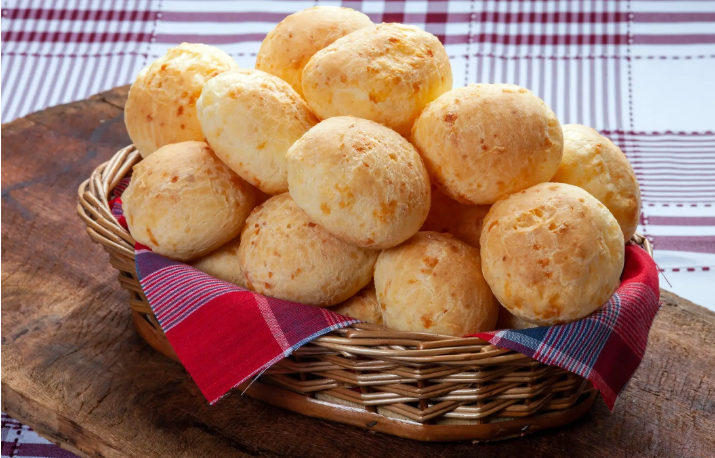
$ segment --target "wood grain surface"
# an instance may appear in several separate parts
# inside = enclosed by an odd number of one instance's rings
[[[91,243],[75,211],[77,186],[99,164],[129,142],[122,116],[127,86],[82,101],[45,110],[2,126],[2,410],[76,453],[94,457],[373,457],[384,456],[393,458],[490,456],[617,457],[648,456],[715,457],[715,314],[663,290],[663,306],[651,331],[647,355],[611,414],[600,399],[586,416],[568,427],[495,443],[421,443],[295,414],[234,393],[210,408],[182,366],[156,353],[142,341],[132,325],[126,298],[101,246]]]

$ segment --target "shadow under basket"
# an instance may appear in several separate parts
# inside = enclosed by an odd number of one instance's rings
[[[298,413],[421,441],[493,440],[524,435],[539,430],[561,426],[576,420],[590,409],[598,393],[588,381],[561,368],[546,365],[518,352],[496,347],[478,338],[459,338],[422,333],[396,331],[372,324],[358,324],[324,335],[299,348],[294,354],[275,364],[254,381],[237,388],[250,396]],[[99,166],[79,188],[78,213],[85,222],[88,235],[108,252],[111,265],[119,271],[118,281],[128,292],[133,321],[140,335],[156,350],[178,361],[143,292],[135,270],[134,240],[128,232],[118,224],[108,204],[113,189],[142,158],[132,145],[121,150],[109,161]],[[641,245],[652,255],[652,250],[648,240],[637,234],[632,241]]]

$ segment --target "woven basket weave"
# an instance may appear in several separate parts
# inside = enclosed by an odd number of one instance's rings
[[[316,338],[264,372],[254,383],[246,385],[248,395],[306,415],[323,418],[409,438],[434,441],[461,440],[490,440],[521,435],[571,422],[585,413],[594,402],[597,392],[587,380],[557,367],[548,366],[520,353],[496,347],[478,338],[459,338],[423,333],[394,331],[372,324],[357,324]],[[88,180],[80,186],[78,212],[85,222],[88,235],[110,254],[110,262],[119,272],[118,281],[130,293],[129,301],[135,326],[144,339],[153,347],[170,358],[177,359],[143,292],[135,270],[134,240],[128,232],[118,224],[108,204],[113,189],[141,158],[132,145],[121,150],[109,161],[99,166]],[[637,234],[633,241],[643,246],[652,256],[652,250],[648,240]]]

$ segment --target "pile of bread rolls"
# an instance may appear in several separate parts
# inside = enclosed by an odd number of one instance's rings
[[[460,336],[502,327],[523,327],[571,322],[599,309],[617,289],[624,262],[624,246],[634,233],[640,215],[640,194],[635,174],[620,148],[594,130],[580,125],[561,126],[553,111],[528,89],[508,84],[480,84],[454,89],[448,53],[436,37],[416,27],[398,24],[373,24],[366,15],[348,8],[316,7],[288,16],[264,39],[254,69],[239,69],[231,57],[215,47],[183,43],[141,71],[131,89],[125,111],[126,129],[144,159],[134,167],[132,179],[122,199],[131,236],[157,253],[189,264],[211,275],[268,296],[310,304],[398,330]]]

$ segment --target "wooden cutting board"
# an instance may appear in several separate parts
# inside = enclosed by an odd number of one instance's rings
[[[245,457],[427,457],[524,456],[591,457],[652,456],[715,457],[715,314],[663,290],[663,306],[651,331],[647,355],[611,414],[601,400],[582,420],[562,429],[495,443],[471,444],[418,443],[292,413],[234,393],[210,408],[181,366],[158,354],[143,342],[132,326],[125,292],[121,289],[101,247],[91,242],[75,212],[77,187],[95,167],[130,142],[123,124],[123,108],[128,87],[122,87],[85,100],[36,113],[2,126],[2,409],[62,446],[82,456],[105,457]]]

